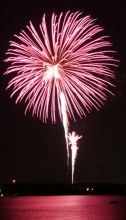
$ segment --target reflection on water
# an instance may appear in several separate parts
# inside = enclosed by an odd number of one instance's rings
[[[0,220],[84,220],[126,220],[126,196],[30,196],[28,197],[22,197],[10,198],[8,197],[0,198]]]

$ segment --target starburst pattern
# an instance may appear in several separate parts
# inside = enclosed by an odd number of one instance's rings
[[[56,111],[58,111],[61,119],[62,117],[60,96],[63,92],[66,102],[66,110],[70,118],[75,119],[76,112],[81,117],[85,115],[93,109],[91,108],[99,109],[107,98],[107,94],[111,92],[111,86],[113,86],[111,80],[114,76],[112,67],[116,66],[116,61],[113,57],[113,52],[111,48],[111,44],[103,34],[102,28],[96,24],[96,21],[88,16],[83,17],[82,13],[78,11],[74,13],[69,12],[60,14],[59,16],[53,13],[51,17],[51,25],[48,25],[45,14],[43,16],[39,32],[37,32],[31,22],[25,31],[23,29],[19,35],[15,35],[17,41],[10,41],[10,47],[7,52],[7,58],[4,60],[11,63],[5,74],[10,74],[14,73],[12,78],[9,83],[7,88],[13,87],[12,96],[17,93],[16,103],[20,102],[24,99],[26,103],[26,108],[25,113],[31,109],[32,111],[32,115],[36,115],[45,123],[50,116],[53,123],[56,123]]]

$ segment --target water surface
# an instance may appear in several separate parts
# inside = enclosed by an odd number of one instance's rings
[[[84,220],[126,220],[126,196],[93,196],[86,196],[32,196],[18,197],[14,198],[8,197],[0,198],[0,220]]]

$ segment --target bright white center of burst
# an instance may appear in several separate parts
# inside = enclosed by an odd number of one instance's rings
[[[56,79],[60,78],[60,76],[58,70],[58,64],[54,65],[51,65],[47,66],[47,69],[45,73],[45,78],[44,76],[45,80],[47,80],[54,78]]]

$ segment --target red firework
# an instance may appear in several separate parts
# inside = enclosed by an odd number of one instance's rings
[[[17,94],[16,103],[20,102],[24,99],[26,103],[26,111],[32,109],[32,114],[38,116],[45,123],[50,115],[53,123],[56,121],[56,114],[57,108],[61,119],[62,117],[60,96],[63,92],[66,102],[66,110],[69,117],[75,119],[75,113],[81,117],[92,110],[92,108],[99,109],[106,99],[108,93],[111,93],[110,89],[113,85],[110,78],[114,78],[114,73],[112,67],[116,65],[116,61],[112,56],[113,52],[111,49],[111,44],[107,39],[107,37],[102,35],[103,29],[95,23],[95,20],[90,18],[90,16],[83,17],[81,12],[77,12],[73,13],[69,12],[60,14],[59,16],[53,13],[51,19],[51,25],[48,26],[46,22],[46,17],[44,14],[40,26],[40,34],[38,34],[31,22],[26,31],[22,30],[19,35],[15,35],[17,41],[10,41],[10,47],[7,52],[7,57],[5,61],[11,63],[5,74],[10,74],[15,73],[15,75],[9,83],[7,88],[13,87],[12,97],[16,92]]]

